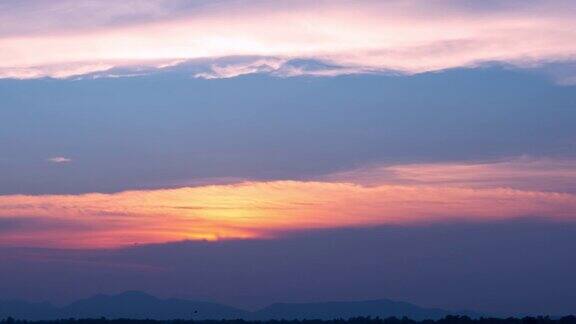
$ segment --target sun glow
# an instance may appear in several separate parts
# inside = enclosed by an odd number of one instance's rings
[[[452,221],[494,221],[519,217],[537,216],[563,220],[574,220],[576,216],[576,197],[573,193],[555,191],[546,184],[546,179],[563,186],[554,178],[564,178],[572,184],[575,176],[573,163],[514,161],[502,163],[470,165],[447,164],[390,166],[355,170],[328,176],[323,180],[305,181],[246,182],[234,184],[133,191],[107,194],[24,196],[20,195],[0,196],[0,220],[24,224],[5,231],[0,238],[0,245],[47,246],[86,248],[114,247],[142,243],[153,243],[183,240],[205,240],[269,238],[300,230],[386,225],[407,225]]]

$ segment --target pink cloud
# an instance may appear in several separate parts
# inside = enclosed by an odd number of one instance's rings
[[[488,188],[501,187],[526,190],[561,192],[576,192],[576,161],[568,159],[534,158],[525,156],[518,158],[496,161],[461,163],[429,163],[394,165],[373,165],[351,170],[335,173],[322,178],[323,180],[354,183],[368,186],[381,184],[426,185],[481,188]]]
[[[260,60],[286,60],[297,58],[318,60],[343,67],[342,73],[390,70],[413,73],[476,65],[495,61],[521,66],[536,66],[549,62],[573,60],[576,56],[576,4],[564,1],[543,1],[492,8],[468,9],[452,1],[389,1],[322,1],[313,3],[301,1],[280,4],[274,1],[234,1],[230,0],[192,6],[189,1],[153,1],[147,6],[138,6],[130,16],[124,5],[97,3],[106,10],[91,23],[77,19],[73,28],[57,21],[92,11],[90,7],[76,6],[64,1],[54,10],[39,5],[37,21],[20,10],[14,14],[24,16],[21,20],[10,19],[0,33],[0,77],[26,78],[46,76],[63,77],[117,67],[143,66],[158,68],[165,62],[203,58],[214,59],[233,56],[256,56]],[[230,75],[260,71],[255,64],[242,67],[231,65],[237,72],[229,73],[231,68],[218,66],[214,75]],[[44,31],[33,34],[25,31],[27,24],[45,26]]]

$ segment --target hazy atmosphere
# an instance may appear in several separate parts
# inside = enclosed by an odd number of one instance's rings
[[[276,303],[348,302],[387,299],[451,311],[470,311],[497,316],[576,314],[576,12],[576,2],[567,0],[490,1],[454,0],[329,1],[205,0],[38,0],[0,1],[0,308],[7,301],[49,302],[59,307],[95,295],[140,291],[159,297],[219,303],[251,311]]]

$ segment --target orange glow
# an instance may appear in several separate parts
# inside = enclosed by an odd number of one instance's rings
[[[208,240],[274,237],[283,233],[301,230],[394,224],[405,225],[449,221],[490,221],[529,216],[547,217],[564,221],[576,219],[576,194],[506,188],[505,184],[475,187],[464,180],[472,174],[465,173],[456,185],[447,185],[442,181],[433,184],[428,177],[423,183],[395,184],[390,180],[368,186],[353,183],[353,178],[346,182],[324,181],[294,181],[248,182],[229,185],[215,185],[102,194],[28,196],[21,195],[0,196],[0,219],[20,220],[24,225],[5,232],[0,237],[0,245],[51,246],[74,248],[114,247],[133,244],[202,239]],[[390,166],[387,171],[409,168],[414,175],[416,166]],[[502,167],[488,164],[483,167],[485,171]],[[467,169],[462,165],[454,165],[453,170]],[[429,165],[423,165],[419,172],[425,173]]]

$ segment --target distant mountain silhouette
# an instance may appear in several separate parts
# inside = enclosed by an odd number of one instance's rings
[[[452,314],[467,315],[476,318],[480,315],[472,312],[453,312],[440,309],[424,308],[409,303],[393,301],[385,299],[369,301],[347,302],[301,303],[280,303],[274,304],[255,312],[250,312],[228,306],[215,303],[193,301],[181,299],[160,299],[141,292],[130,291],[116,295],[98,295],[72,303],[64,307],[56,307],[48,303],[31,303],[19,301],[0,301],[0,318],[14,317],[18,319],[39,320],[45,320],[69,318],[98,318],[105,317],[111,319],[119,318],[168,320],[175,319],[236,319],[259,320],[282,319],[325,319],[348,318],[362,316],[368,316],[385,318],[394,316],[399,317],[405,316],[416,320],[425,319],[437,319]]]
[[[244,318],[249,314],[245,311],[223,305],[207,302],[201,302],[178,299],[160,299],[141,292],[130,291],[115,296],[99,295],[86,299],[75,302],[67,306],[62,310],[65,317],[86,318],[93,318],[104,317],[108,318],[153,319],[163,320],[174,319],[231,319]]]
[[[472,317],[477,317],[480,315],[473,312],[466,311],[456,312],[433,308],[423,308],[409,303],[394,301],[386,299],[379,300],[344,302],[302,303],[276,303],[254,313],[256,319],[266,320],[271,319],[318,319],[327,320],[339,318],[348,319],[353,317],[364,316],[378,317],[382,318],[395,317],[401,318],[405,316],[415,320],[432,319],[439,319],[449,315],[466,315]]]
[[[86,299],[80,300],[61,308],[57,308],[47,303],[39,304],[20,302],[0,302],[0,318],[5,318],[9,316],[20,319],[40,320],[45,319],[78,318],[99,318],[104,317],[108,318],[151,319],[165,320],[174,319],[235,319],[248,317],[248,312],[228,306],[207,302],[199,302],[180,299],[160,299],[141,292],[130,291],[116,295],[97,295]]]

